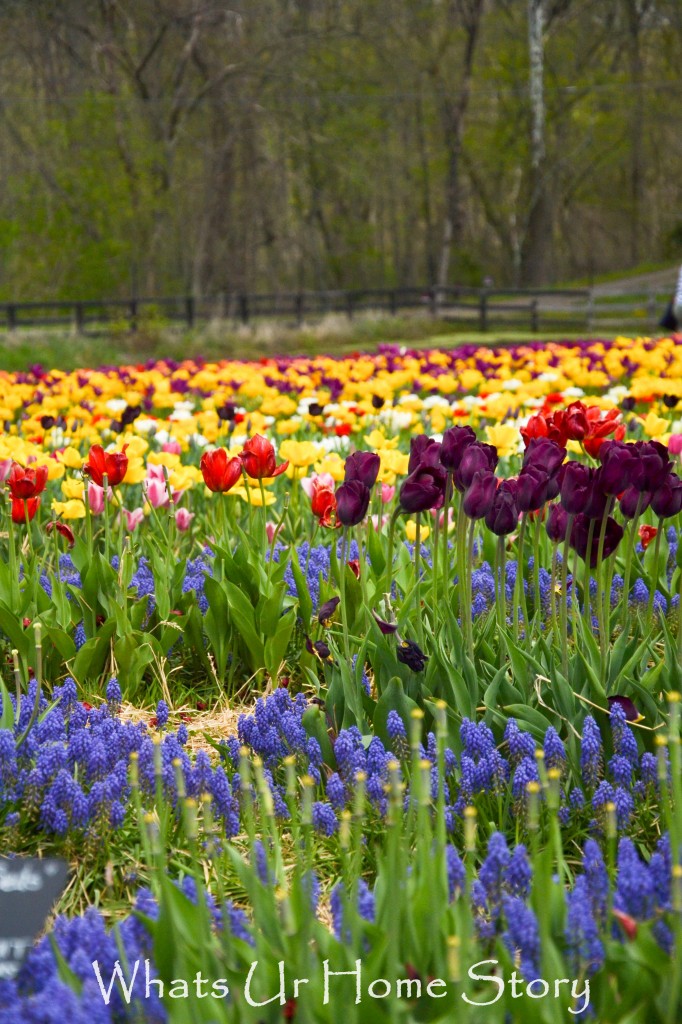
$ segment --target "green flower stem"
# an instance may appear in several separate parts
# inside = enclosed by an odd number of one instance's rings
[[[552,542],[552,549],[551,573],[550,596],[550,629],[554,629],[556,618],[556,589],[558,553],[558,542]]]
[[[261,506],[262,512],[261,516],[262,528],[262,544],[264,548],[267,543],[267,517],[266,494],[262,478],[258,480],[261,497]]]
[[[578,599],[579,596],[577,583],[578,571],[578,554],[575,548],[573,552],[572,573],[572,604],[571,608],[572,630],[574,642],[577,642],[577,637],[578,633],[577,628],[579,612]]]
[[[514,640],[518,644],[519,634],[519,612],[522,605],[524,609],[524,625],[527,630],[527,612],[525,606],[525,594],[523,584],[524,580],[523,573],[523,557],[526,522],[526,513],[523,512],[517,542],[517,568],[515,584],[514,605]]]
[[[342,532],[341,563],[339,567],[339,582],[341,611],[343,635],[344,655],[349,665],[350,663],[350,651],[349,636],[348,617],[346,601],[346,587],[345,585],[347,548],[348,540],[348,528],[344,526]]]
[[[421,513],[416,513],[416,526],[414,552],[415,586],[415,600],[417,611],[417,634],[420,644],[423,645],[424,634],[421,608]]]
[[[59,566],[59,534],[56,528],[56,523],[52,530],[53,544],[55,560],[55,566],[53,575],[55,590],[62,596],[63,594],[63,584],[61,580]]]
[[[682,569],[680,569],[680,573],[678,585],[679,600],[678,607],[678,621],[677,646],[678,662],[682,668]]]
[[[431,546],[432,556],[431,578],[432,606],[431,610],[434,629],[436,620],[436,611],[438,604],[438,584],[439,576],[438,572],[439,560],[440,528],[440,513],[438,510],[435,516],[433,530],[433,541]]]
[[[31,564],[33,563],[34,553],[28,507],[28,499],[23,499],[24,514],[26,527],[29,552]]]
[[[453,474],[448,470],[445,488],[444,504],[442,508],[443,516],[442,580],[443,584],[443,599],[447,606],[449,597],[450,575],[450,555],[448,543],[449,531],[449,516],[450,508],[457,506],[451,504],[453,497]],[[457,512],[457,518],[459,518],[458,510]]]
[[[392,587],[393,553],[395,529],[397,521],[402,512],[401,506],[397,506],[391,517],[389,524],[386,567],[384,581],[383,592],[390,595]]]
[[[363,546],[363,530],[361,526],[356,527],[356,540],[358,547],[360,572],[359,576],[363,605],[363,617],[367,623],[369,612],[369,604],[367,582],[367,573],[369,570],[369,557],[362,558]],[[368,543],[364,551],[368,552]]]
[[[609,498],[601,521],[598,542],[596,571],[597,589],[597,613],[599,633],[600,659],[600,678],[604,679],[606,670],[607,650],[607,645],[610,634],[610,589],[604,596],[604,575],[603,558],[606,530],[614,498]]]
[[[533,569],[534,593],[534,618],[537,617],[538,623],[540,622],[541,600],[539,577],[539,554],[541,519],[538,511],[534,516],[533,551],[534,564]]]
[[[629,597],[629,592],[632,562],[636,545],[637,525],[641,513],[642,497],[640,493],[632,522],[629,540],[626,549],[626,556],[623,583],[623,589],[621,601],[622,606],[621,623],[623,631],[627,631],[628,623]]]
[[[464,606],[466,598],[465,577],[466,572],[465,561],[466,533],[466,518],[460,502],[457,512],[455,543],[455,554],[457,573],[457,585],[455,589],[455,614],[461,617],[463,632],[464,630]]]
[[[663,517],[659,517],[658,524],[658,529],[655,540],[654,553],[653,568],[651,576],[646,616],[646,625],[648,631],[651,628],[653,616],[654,598],[658,581],[661,537],[663,533]]]
[[[495,586],[499,645],[502,660],[504,657],[504,642],[503,633],[506,623],[506,539],[503,535],[497,539],[495,566]]]
[[[103,481],[104,522],[105,534],[105,559],[108,565],[110,561],[110,535],[108,489],[108,477],[106,473],[102,477]]]
[[[9,550],[10,582],[13,608],[19,608],[19,603],[20,591],[15,536],[14,525],[11,514],[11,504],[10,502],[8,517],[8,534]]]
[[[595,520],[591,518],[588,530],[587,548],[584,561],[583,588],[583,618],[587,631],[592,629],[591,618],[590,583],[591,557],[595,527]]]
[[[476,521],[471,519],[469,525],[469,531],[467,557],[465,566],[466,580],[465,606],[462,610],[462,621],[466,621],[466,638],[468,654],[473,664],[474,658],[473,631],[472,608],[472,572],[474,553],[474,542]]]

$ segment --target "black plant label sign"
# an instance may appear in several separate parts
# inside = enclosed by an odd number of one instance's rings
[[[67,863],[58,859],[45,859],[21,857],[0,858],[0,979],[11,979],[16,976],[26,955],[43,928],[46,920],[57,898],[65,887],[69,871]]]

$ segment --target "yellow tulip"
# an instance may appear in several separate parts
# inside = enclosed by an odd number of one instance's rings
[[[84,494],[84,484],[83,480],[72,478],[67,478],[62,482],[61,487],[62,492],[67,499],[75,500],[76,499],[82,499]]]
[[[378,429],[373,429],[364,439],[369,448],[379,452],[384,449],[394,449],[398,447],[398,437],[387,438],[382,431]]]
[[[518,453],[521,440],[518,426],[512,425],[499,424],[486,426],[486,433],[488,441],[497,448],[500,457],[506,457]]]
[[[180,464],[180,455],[173,452],[165,452],[151,452],[148,456],[147,462],[151,464],[164,466],[170,469],[174,468]]]
[[[62,451],[57,453],[58,460],[63,463],[63,465],[71,469],[81,469],[84,460],[80,453],[75,447],[69,446]]]
[[[279,447],[278,454],[279,459],[283,461],[289,461],[290,464],[289,469],[300,468],[306,469],[310,466],[318,459],[323,452],[320,446],[310,441],[304,441],[284,440]]]
[[[65,502],[61,502],[54,498],[51,504],[52,510],[59,516],[65,519],[77,519],[84,518],[86,514],[85,506],[83,501],[75,499],[68,500]]]
[[[127,470],[122,482],[129,485],[141,483],[146,478],[146,469],[144,461],[141,457],[129,459]]]
[[[668,420],[659,417],[651,410],[643,421],[643,428],[646,435],[651,438],[657,440],[661,440],[661,436],[670,429]]]
[[[414,543],[416,539],[416,522],[410,519],[405,522],[405,534],[407,539],[410,543]],[[429,536],[431,531],[429,526],[422,525],[420,533],[420,542],[424,542]]]

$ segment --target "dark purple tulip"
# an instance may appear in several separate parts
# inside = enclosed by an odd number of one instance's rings
[[[628,488],[638,486],[643,476],[643,466],[635,445],[613,440],[603,441],[599,449],[599,457],[602,464],[602,489],[609,495],[619,495]]]
[[[492,507],[497,488],[497,479],[493,473],[486,471],[480,471],[475,474],[470,485],[464,493],[462,505],[464,513],[471,519],[482,519]]]
[[[668,449],[659,442],[651,441],[637,443],[643,471],[641,479],[637,485],[641,491],[655,491],[662,485],[666,478],[673,469],[673,464],[670,459]]]
[[[345,482],[358,481],[370,489],[375,486],[380,467],[380,458],[378,454],[365,451],[357,451],[347,457],[345,464]]]
[[[569,515],[575,515],[583,511],[590,485],[590,471],[588,467],[576,461],[571,461],[565,466],[561,485],[561,504]]]
[[[626,721],[637,722],[642,721],[644,717],[639,711],[631,699],[628,697],[620,695],[615,695],[607,697],[609,708],[612,709],[614,705],[619,705],[625,713]]]
[[[318,612],[318,622],[323,625],[330,621],[341,599],[336,595],[321,605]]]
[[[336,512],[337,518],[345,527],[358,525],[364,518],[367,512],[371,495],[370,489],[357,479],[341,485],[336,492],[336,499],[337,505]]]
[[[497,536],[503,536],[513,532],[518,522],[518,510],[515,499],[515,489],[504,485],[513,481],[504,481],[497,489],[492,504],[485,517],[486,526]]]
[[[390,623],[383,620],[373,611],[372,613],[377,624],[382,634],[387,635],[396,634],[398,627],[397,623]]]
[[[558,502],[551,505],[547,518],[546,525],[546,529],[549,539],[556,544],[565,540],[568,520],[568,515],[565,509]]]
[[[419,466],[440,466],[441,443],[425,435],[418,435],[412,438],[410,448],[410,455],[408,465],[408,475],[413,473]]]
[[[674,474],[670,474],[658,490],[654,492],[651,501],[651,508],[658,517],[666,518],[677,515],[682,509],[682,480]]]
[[[462,455],[459,467],[455,473],[455,485],[460,492],[466,491],[477,472],[494,472],[498,461],[497,449],[491,445],[479,442],[474,442],[466,447]]]
[[[547,481],[547,486],[546,501],[552,500],[558,496],[560,492],[565,466],[566,465],[562,465],[557,472],[549,477]]]
[[[428,657],[421,650],[416,642],[412,641],[404,640],[397,646],[397,657],[399,662],[406,665],[415,672],[420,672],[424,670]]]
[[[640,492],[636,487],[632,486],[627,488],[620,498],[620,509],[622,513],[626,518],[633,519],[637,513],[638,504],[640,514],[646,510],[651,502],[652,492]]]
[[[323,661],[331,661],[332,659],[331,652],[327,644],[323,641],[312,642],[309,637],[306,637],[305,645],[308,652],[315,655]]]
[[[586,515],[580,514],[575,517],[570,542],[571,546],[583,560],[588,561],[588,547],[589,529],[591,520]],[[607,558],[615,551],[623,536],[623,528],[612,517],[608,517],[606,525],[603,550],[603,558]],[[591,549],[589,553],[589,565],[593,568],[597,565],[599,540],[599,529],[596,523],[593,532]]]
[[[549,476],[539,465],[531,465],[521,470],[517,482],[516,503],[520,512],[538,511],[545,503],[547,496]]]
[[[590,474],[589,485],[586,497],[585,505],[581,511],[591,519],[601,519],[606,510],[608,500],[608,496],[603,488],[602,473],[601,467],[597,469],[590,469]]]
[[[523,463],[523,469],[531,466],[542,468],[549,476],[553,476],[558,472],[566,457],[567,450],[549,438],[532,438],[529,442],[524,454]]]
[[[412,513],[420,512],[440,507],[444,499],[444,490],[446,482],[446,472],[441,466],[420,465],[405,480],[400,488],[399,499],[400,505],[405,512]]]
[[[476,441],[476,434],[470,426],[455,426],[445,431],[441,445],[440,458],[443,466],[454,473],[459,467],[462,456],[467,447]]]

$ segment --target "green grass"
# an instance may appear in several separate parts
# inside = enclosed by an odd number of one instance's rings
[[[328,318],[317,325],[293,328],[284,324],[265,321],[253,327],[237,329],[227,323],[217,326],[200,327],[190,332],[181,328],[154,324],[133,332],[121,329],[81,335],[54,328],[18,330],[11,334],[0,332],[0,370],[12,372],[26,370],[33,364],[66,370],[107,365],[134,364],[160,358],[182,359],[201,356],[209,360],[225,358],[248,359],[278,355],[312,355],[320,354],[347,355],[357,350],[374,351],[381,342],[393,342],[421,348],[433,345],[446,348],[471,343],[484,345],[511,344],[527,341],[572,340],[593,335],[612,337],[628,330],[616,331],[611,326],[608,331],[563,330],[559,321],[554,329],[533,334],[527,330],[496,329],[494,321],[489,332],[483,333],[461,322],[453,322],[422,316],[387,318],[359,316],[351,322],[342,317]]]

